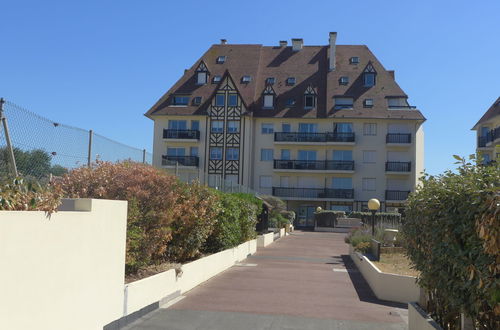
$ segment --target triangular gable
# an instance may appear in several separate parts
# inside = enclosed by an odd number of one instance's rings
[[[377,73],[373,66],[372,62],[370,60],[367,65],[363,71],[363,73]]]
[[[271,85],[270,85],[266,86],[266,87],[263,92],[264,95],[276,95],[276,94],[274,90]]]
[[[304,93],[306,95],[317,95],[317,93],[315,89],[315,88],[312,87],[312,85],[309,85]]]
[[[209,73],[208,67],[206,65],[202,59],[200,62],[200,63],[195,71],[195,72],[199,73],[197,72],[204,72]]]

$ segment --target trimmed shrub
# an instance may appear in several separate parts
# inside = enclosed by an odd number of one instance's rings
[[[314,213],[315,221],[316,225],[319,227],[334,227],[338,218],[344,218],[345,216],[345,212],[343,211],[326,210],[322,210],[322,211]]]
[[[422,184],[419,190],[409,197],[406,212],[406,219],[403,229],[407,253],[414,266],[420,273],[418,284],[425,289],[427,296],[427,310],[436,321],[445,329],[454,329],[460,326],[460,311],[472,318],[477,329],[500,329],[500,243],[499,239],[500,223],[499,211],[500,205],[499,189],[500,185],[500,168],[497,163],[490,166],[476,166],[455,155],[461,164],[457,173],[448,171],[438,176],[425,175],[421,180]]]
[[[401,225],[401,214],[397,213],[377,212],[375,214],[375,219],[377,226],[397,228]],[[366,212],[352,211],[347,217],[361,219],[363,223],[367,224],[371,224],[372,214],[371,212]]]
[[[6,181],[0,185],[0,210],[17,211],[44,211],[50,214],[56,211],[61,202],[61,193],[56,189],[51,189],[51,187],[43,188],[40,184],[32,182],[28,182],[18,177],[10,182]]]

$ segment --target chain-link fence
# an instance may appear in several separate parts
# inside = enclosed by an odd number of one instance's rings
[[[20,175],[32,177],[39,179],[48,177],[52,174],[58,176],[73,168],[87,166],[97,160],[109,161],[114,162],[124,160],[130,160],[152,164],[152,155],[145,150],[132,147],[107,138],[92,131],[70,126],[45,118],[8,101],[2,99],[0,103],[0,176],[6,176],[14,173],[14,163]],[[8,147],[7,132],[10,138],[11,148]]]

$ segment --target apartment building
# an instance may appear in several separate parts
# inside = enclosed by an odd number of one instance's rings
[[[325,209],[346,210],[365,210],[369,198],[378,198],[382,203],[382,211],[392,211],[403,206],[409,192],[415,189],[419,174],[423,171],[424,137],[422,125],[425,119],[421,112],[407,102],[408,97],[396,82],[394,71],[386,70],[366,45],[336,45],[337,33],[331,32],[327,46],[305,46],[302,39],[292,39],[291,46],[284,40],[274,47],[257,44],[228,44],[226,40],[210,47],[156,103],[146,114],[154,123],[153,164],[158,167],[174,170],[186,180],[199,178],[211,186],[217,186],[223,179],[247,186],[264,194],[274,195],[286,201],[289,209],[297,213],[297,226],[311,226],[314,209],[319,206]]]
[[[477,153],[481,154],[483,158],[483,162],[487,164],[500,158],[500,96],[484,114],[471,130],[476,130],[477,138],[477,145],[476,149]]]

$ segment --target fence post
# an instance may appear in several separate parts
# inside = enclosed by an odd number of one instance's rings
[[[3,115],[3,105],[6,101],[2,98],[0,98],[0,119],[2,122],[5,134],[6,142],[9,155],[12,173],[17,177],[18,175],[15,157],[14,155],[13,148],[11,143],[9,131],[7,122],[7,118]]]
[[[92,144],[93,134],[93,130],[89,130],[89,136],[88,153],[88,159],[87,166],[90,167],[91,167],[92,155]]]
[[[146,162],[146,149],[143,149],[143,161],[142,161],[144,165]]]

